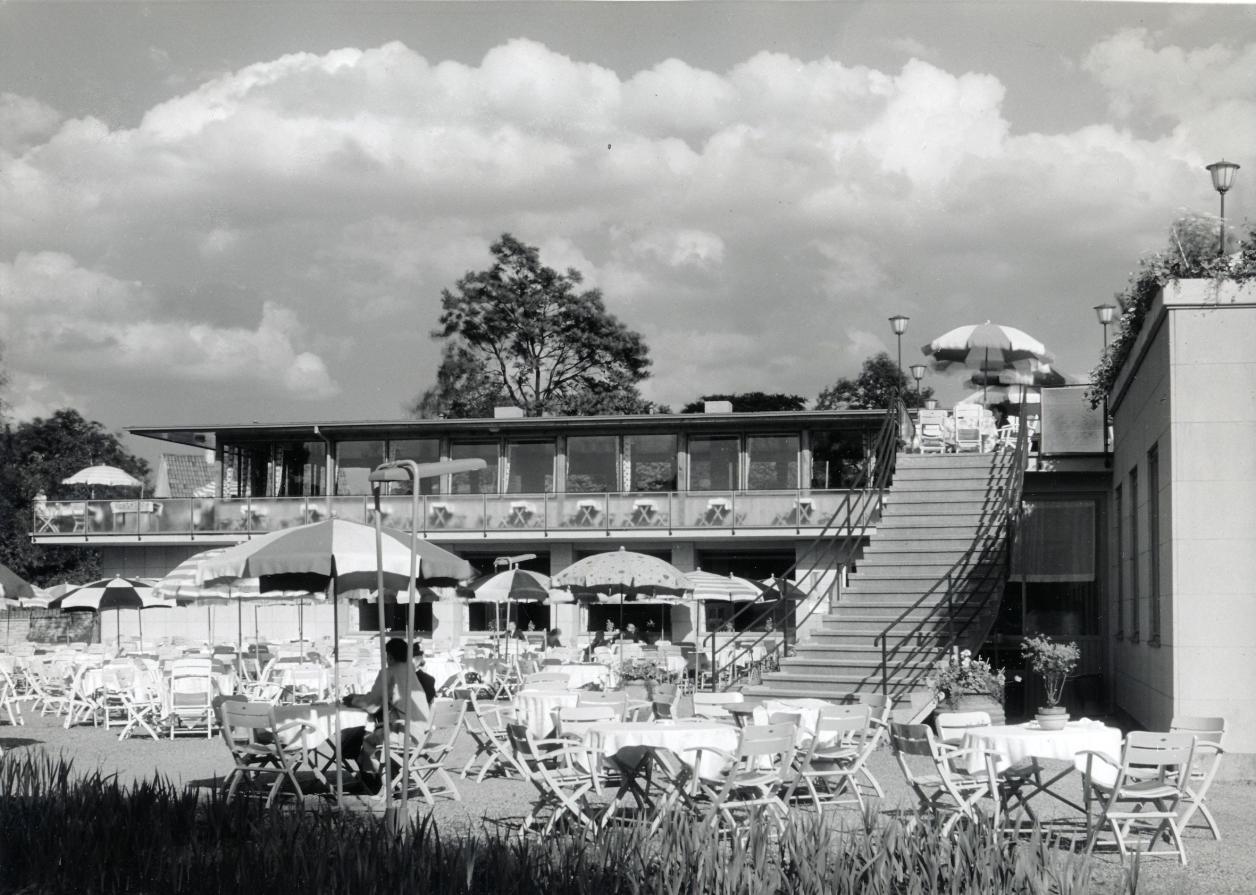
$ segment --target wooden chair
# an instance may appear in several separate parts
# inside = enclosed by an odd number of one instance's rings
[[[392,787],[394,793],[400,795],[404,789],[417,790],[428,804],[435,804],[436,798],[446,798],[459,802],[461,798],[452,778],[444,766],[461,732],[466,705],[465,699],[434,706],[424,738],[409,737],[409,749],[399,734],[390,741],[389,758],[392,764],[386,784]],[[377,752],[376,762],[382,761],[382,743]]]
[[[998,796],[993,755],[955,748],[937,740],[928,725],[891,723],[890,728],[891,745],[900,767],[909,786],[918,798],[920,809],[937,817],[946,817],[942,827],[943,835],[948,836],[962,817],[976,823],[981,821],[980,805],[983,799],[990,799],[992,822],[998,826],[1000,801]],[[985,766],[984,772],[973,774],[962,771],[960,759],[975,754],[983,754]]]
[[[1184,867],[1187,861],[1179,823],[1181,804],[1185,797],[1195,754],[1195,737],[1191,733],[1134,732],[1127,735],[1119,764],[1105,754],[1091,750],[1079,754],[1086,756],[1083,785],[1088,826],[1086,855],[1092,852],[1104,828],[1108,827],[1123,861],[1133,847],[1140,857],[1161,857],[1175,855]],[[1149,830],[1151,834],[1147,849],[1138,849],[1134,838]],[[1173,850],[1155,850],[1167,832]],[[1098,801],[1098,814],[1093,810]]]
[[[513,721],[513,710],[508,706],[486,705],[475,699],[473,690],[457,691],[456,698],[465,698],[468,711],[463,714],[463,726],[475,744],[475,751],[468,759],[461,771],[461,777],[465,780],[478,761],[480,765],[475,779],[477,783],[482,782],[491,770],[498,769],[503,776],[511,776],[514,772],[523,778],[527,775],[514,759],[506,733],[506,725]]]
[[[536,739],[524,724],[507,724],[507,735],[516,760],[537,791],[538,798],[521,823],[519,834],[523,839],[531,833],[546,838],[559,830],[580,835],[596,835],[602,810],[592,805],[588,797],[595,785],[589,769],[593,765],[591,753],[587,748],[564,739]]]
[[[1225,718],[1217,717],[1173,716],[1170,727],[1170,733],[1186,733],[1194,736],[1196,741],[1194,759],[1182,802],[1182,811],[1178,819],[1179,828],[1184,832],[1197,812],[1203,817],[1208,828],[1216,840],[1221,840],[1219,826],[1205,802],[1208,791],[1216,774],[1224,751],[1222,743],[1227,727]]]
[[[789,724],[745,727],[741,732],[737,752],[731,753],[710,747],[683,750],[694,755],[694,767],[700,767],[703,752],[713,753],[723,760],[723,768],[715,778],[705,779],[694,773],[697,796],[691,804],[713,828],[733,834],[744,832],[768,819],[776,825],[778,832],[784,831],[788,810],[780,795],[792,766],[795,749],[796,728]]]
[[[261,779],[272,778],[265,805],[270,807],[286,782],[290,783],[298,800],[304,795],[297,777],[297,769],[309,762],[308,735],[315,732],[314,726],[306,721],[293,720],[280,725],[276,724],[273,704],[227,700],[222,703],[222,736],[236,764],[226,780],[228,801],[235,796],[242,782],[252,786]]]
[[[859,776],[870,750],[867,745],[880,737],[871,730],[871,709],[865,705],[853,706],[834,706],[834,711],[823,710],[818,718],[814,735],[797,757],[794,777],[788,786],[784,798],[787,804],[791,803],[800,785],[804,787],[818,813],[823,813],[826,806],[854,803],[862,810],[864,806],[864,797],[860,790]]]

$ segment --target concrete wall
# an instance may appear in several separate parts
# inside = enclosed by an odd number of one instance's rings
[[[1239,290],[1226,283],[1219,292],[1211,281],[1185,281],[1169,287],[1155,303],[1114,391],[1114,481],[1125,489],[1122,511],[1126,544],[1123,571],[1125,597],[1138,599],[1139,631],[1130,630],[1128,602],[1125,608],[1125,636],[1114,645],[1117,704],[1149,729],[1165,729],[1174,715],[1221,715],[1228,719],[1227,750],[1256,760],[1256,355],[1252,350],[1256,328],[1256,287]],[[1158,560],[1162,622],[1158,645],[1150,636],[1152,562]],[[1160,550],[1153,556],[1149,512],[1153,487],[1158,494]],[[1159,454],[1159,481],[1149,481],[1148,451],[1155,445]],[[1137,467],[1139,476],[1138,503],[1129,501],[1129,472]],[[1129,557],[1128,539],[1136,517],[1139,536],[1138,555]],[[1133,563],[1137,563],[1139,592],[1131,595]],[[1232,766],[1245,764],[1235,757],[1226,760]]]

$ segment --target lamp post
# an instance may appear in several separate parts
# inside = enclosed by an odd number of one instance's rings
[[[893,331],[897,338],[897,371],[901,380],[902,372],[902,355],[901,351],[902,337],[907,327],[907,324],[910,318],[901,314],[897,314],[888,318]],[[896,390],[898,390],[898,381],[896,381]]]
[[[916,383],[917,401],[917,408],[923,406],[921,392],[921,383],[926,371],[926,366],[922,364],[914,364],[909,367],[912,376]]]
[[[374,521],[377,557],[377,599],[380,646],[381,670],[386,670],[388,662],[385,643],[386,621],[384,589],[382,518],[380,503],[382,484],[390,482],[411,482],[412,512],[410,527],[410,562],[408,576],[408,601],[406,631],[406,666],[413,672],[414,603],[416,598],[417,552],[420,479],[483,469],[487,464],[483,458],[420,464],[412,460],[397,460],[383,463],[370,474],[375,506]],[[394,812],[391,796],[389,742],[390,737],[386,734],[383,739],[382,771],[385,794],[385,821],[391,831],[399,829],[399,820],[408,816],[408,779],[402,789],[400,811]],[[383,730],[390,731],[387,692],[381,708]],[[407,735],[403,740],[403,768],[408,768],[410,743]],[[409,711],[409,700],[402,700],[405,711]]]
[[[1115,320],[1116,306],[1109,304],[1102,304],[1094,307],[1097,317],[1103,329],[1103,339],[1104,353],[1106,354],[1108,346],[1108,328]],[[1105,466],[1111,466],[1110,441],[1109,437],[1108,402],[1107,393],[1105,388],[1103,403],[1103,417],[1102,421],[1103,431]]]
[[[1205,166],[1211,176],[1213,187],[1220,195],[1220,223],[1219,256],[1223,257],[1225,253],[1225,194],[1232,186],[1235,175],[1240,166],[1234,163],[1228,162],[1224,160]]]

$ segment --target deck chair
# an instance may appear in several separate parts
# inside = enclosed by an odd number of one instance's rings
[[[434,805],[438,797],[460,802],[461,797],[445,765],[463,728],[463,717],[466,710],[466,700],[461,700],[451,703],[443,703],[433,707],[425,735],[421,740],[411,737],[407,764],[406,750],[398,735],[390,744],[389,757],[394,766],[390,773],[388,785],[392,786],[394,794],[400,795],[404,786],[411,791],[417,790],[428,804]],[[375,760],[382,761],[382,744]]]
[[[724,767],[716,778],[706,779],[695,774],[694,780],[697,796],[690,808],[697,808],[703,822],[730,834],[745,832],[769,819],[776,825],[778,832],[784,831],[789,811],[779,795],[792,772],[795,750],[796,726],[789,724],[745,727],[741,732],[737,752],[731,753],[711,747],[700,747],[683,751],[694,756],[694,767],[699,767],[703,752],[715,753],[724,761]]]
[[[1033,823],[1038,820],[1027,798],[1022,797],[1021,791],[1032,779],[1041,789],[1041,770],[1037,763],[1028,763],[1005,768],[998,772],[997,783],[1002,811],[1006,814],[1014,807],[1019,806]],[[984,711],[938,712],[934,721],[939,737],[946,745],[960,747],[967,731],[976,728],[992,726],[990,715]]]
[[[97,695],[97,699],[106,730],[110,728],[115,719],[125,727],[128,716],[125,699],[127,694],[134,685],[138,670],[132,663],[110,663],[101,668],[101,688]]]
[[[588,796],[594,788],[593,776],[587,769],[593,766],[591,753],[587,748],[564,739],[536,739],[524,724],[507,724],[507,736],[516,759],[537,791],[539,797],[521,823],[520,836],[525,839],[532,832],[544,838],[559,830],[582,835],[595,835],[601,819],[601,810],[590,804]]]
[[[921,408],[918,419],[919,445],[921,453],[944,453],[946,449],[945,426],[948,411],[939,409],[930,410]]]
[[[523,683],[523,672],[521,672],[519,662],[513,659],[509,661],[501,661],[494,664],[494,686],[493,699],[513,699],[522,687]]]
[[[981,821],[980,805],[987,797],[991,803],[991,819],[998,827],[1000,802],[996,786],[995,756],[984,752],[985,771],[974,774],[967,773],[959,767],[962,758],[975,754],[970,750],[962,750],[937,741],[928,725],[891,723],[890,728],[891,745],[907,783],[917,797],[921,810],[938,818],[946,817],[942,827],[943,836],[948,836],[962,817],[976,823]]]
[[[73,677],[72,666],[68,663],[55,660],[42,660],[34,657],[26,664],[27,672],[28,686],[34,700],[31,707],[33,712],[37,707],[41,717],[49,713],[62,714],[68,710]]]
[[[982,417],[980,404],[956,404],[954,409],[955,445],[957,452],[980,452],[982,445],[981,425]]]
[[[89,667],[84,664],[74,669],[66,699],[66,710],[64,728],[68,729],[77,724],[91,720],[93,727],[98,725],[102,709],[98,697],[98,691],[90,688],[87,682]]]
[[[212,738],[215,722],[215,713],[213,705],[214,687],[212,675],[212,663],[209,657],[185,657],[171,661],[169,685],[170,739],[174,739],[176,732],[197,733],[203,730],[207,739]]]
[[[486,705],[478,701],[473,695],[475,691],[457,691],[455,696],[466,700],[467,711],[463,714],[463,726],[475,745],[475,751],[468,759],[461,771],[461,777],[465,780],[476,764],[480,763],[475,779],[477,783],[482,782],[491,770],[498,769],[504,778],[516,774],[526,778],[526,773],[516,762],[506,734],[506,725],[513,720],[513,709],[508,706]]]
[[[1185,831],[1197,811],[1203,818],[1216,841],[1221,839],[1220,831],[1215,819],[1205,802],[1208,791],[1216,774],[1224,750],[1221,745],[1227,728],[1225,719],[1220,717],[1174,716],[1170,726],[1170,733],[1189,733],[1196,738],[1195,755],[1183,799],[1181,813],[1178,819],[1179,829]]]
[[[278,726],[274,714],[274,706],[269,703],[256,703],[228,699],[221,704],[222,720],[221,733],[235,763],[226,781],[228,801],[234,797],[242,782],[251,787],[268,778],[272,778],[265,805],[270,808],[286,781],[290,783],[299,801],[303,795],[296,771],[309,761],[308,735],[316,733],[316,728],[307,721],[293,720]]]
[[[1181,804],[1185,796],[1194,759],[1195,739],[1194,734],[1132,731],[1127,736],[1119,764],[1103,753],[1086,749],[1083,784],[1088,831],[1085,853],[1091,854],[1105,826],[1109,828],[1123,862],[1132,847],[1143,858],[1175,855],[1184,867],[1187,862],[1179,821]],[[1151,834],[1146,850],[1137,848],[1136,836],[1149,830]],[[1156,845],[1167,832],[1173,850],[1156,850]],[[1093,810],[1097,801],[1098,813]]]

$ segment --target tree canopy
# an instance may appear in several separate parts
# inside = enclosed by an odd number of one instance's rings
[[[933,395],[934,391],[931,387],[922,387],[918,400],[916,389],[905,372],[901,370],[887,352],[881,352],[866,359],[858,376],[854,380],[844,377],[839,379],[831,386],[822,390],[816,401],[816,409],[824,410],[843,409],[867,409],[888,407],[893,398],[900,395],[908,407],[919,406]]]
[[[538,249],[505,234],[490,247],[494,262],[488,269],[466,273],[451,290],[443,290],[440,327],[432,333],[433,338],[445,340],[436,382],[412,403],[411,412],[419,416],[491,416],[494,405],[508,404],[522,408],[527,415],[645,412],[652,406],[640,397],[637,385],[647,377],[650,361],[644,339],[606,310],[601,293],[595,289],[579,290],[583,278],[575,268],[562,273],[541,264]]]
[[[703,395],[697,400],[690,402],[682,407],[680,413],[698,413],[703,411],[705,401],[730,401],[734,413],[785,411],[800,411],[806,409],[807,399],[801,396],[781,393],[769,393],[757,392]]]
[[[75,409],[61,409],[48,418],[37,418],[13,428],[6,427],[0,449],[0,560],[22,576],[38,584],[50,584],[63,579],[82,581],[99,576],[99,553],[79,547],[56,547],[31,544],[32,505],[35,495],[41,492],[54,499],[86,499],[90,495],[87,486],[67,486],[59,483],[84,467],[103,463],[120,468],[144,481],[150,472],[147,462],[127,452],[117,437],[98,422],[85,420]]]

